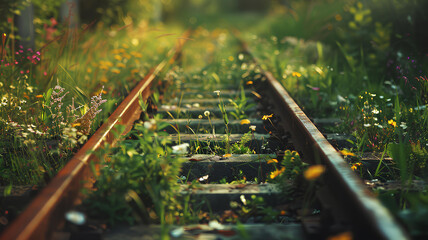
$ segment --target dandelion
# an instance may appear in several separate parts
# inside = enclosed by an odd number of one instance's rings
[[[312,180],[316,179],[324,173],[326,168],[322,165],[312,165],[314,166],[310,166],[304,173],[304,177],[308,180]]]
[[[278,170],[278,169],[270,173],[270,178],[273,179],[277,177],[285,171],[285,167],[283,165],[282,168]]]
[[[292,72],[292,76],[294,77],[298,77],[298,78],[302,76],[299,72]]]
[[[120,70],[115,68],[111,70],[112,73],[119,74],[120,72]]]
[[[278,160],[276,159],[269,159],[268,161],[267,159],[267,164],[278,163]]]
[[[391,120],[388,121],[388,124],[392,125],[394,127],[398,126],[397,125],[395,121],[391,119]]]
[[[246,119],[244,119],[240,121],[241,126],[242,125],[246,124],[250,124],[251,123],[250,120]]]
[[[204,114],[204,116],[208,117],[210,114],[210,112],[209,111],[205,111]]]
[[[201,119],[204,117],[201,115],[199,115],[198,118]]]
[[[234,59],[234,57],[233,56],[229,56],[228,59],[229,61],[233,61]]]
[[[344,156],[357,156],[355,154],[346,149],[341,150],[339,152]]]
[[[263,115],[262,120],[268,120],[268,119],[273,117],[273,114],[269,114],[271,115]]]

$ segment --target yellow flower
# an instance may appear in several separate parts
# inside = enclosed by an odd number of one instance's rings
[[[114,58],[115,59],[119,61],[123,60],[122,59],[122,56],[118,55],[115,55]]]
[[[355,154],[346,149],[342,149],[344,150],[340,150],[340,153],[344,156],[357,156]]]
[[[120,51],[119,49],[113,49],[112,52],[113,54],[117,54],[121,52]]]
[[[275,178],[285,171],[285,167],[283,165],[282,168],[278,170],[276,170],[270,173],[270,178],[273,179]]]
[[[108,80],[105,76],[101,76],[103,77],[100,79],[100,81],[105,83],[109,81]]]
[[[269,159],[268,161],[267,159],[267,164],[276,163],[278,163],[278,160],[276,159]]]
[[[251,123],[250,120],[246,119],[244,119],[240,121],[241,126],[242,125],[246,124],[250,124]]]
[[[87,69],[87,73],[91,73],[92,71],[92,69],[88,67]]]
[[[228,59],[229,61],[233,61],[234,59],[234,57],[233,56],[229,56]]]
[[[81,126],[81,123],[74,123],[73,122],[72,127]]]
[[[340,14],[336,14],[335,17],[336,22],[337,21],[341,21],[342,20],[342,16]]]
[[[356,165],[352,165],[351,168],[354,172],[357,168],[357,166]]]
[[[247,81],[246,84],[248,85],[252,85],[253,83],[253,81]]]
[[[262,120],[266,120],[272,117],[274,115],[272,114],[268,115],[264,115],[262,118]]]
[[[126,66],[126,65],[122,63],[118,63],[116,66],[120,68],[125,68]]]
[[[139,69],[133,69],[132,71],[131,69],[131,74],[134,74],[139,73]]]
[[[221,157],[226,158],[231,157],[233,155],[231,154],[225,154]]]
[[[388,121],[388,124],[393,125],[391,126],[396,127],[396,122],[395,121],[391,119],[391,120]]]
[[[314,166],[310,166],[304,173],[304,177],[308,180],[312,180],[316,179],[325,172],[325,166],[321,165],[312,165]]]
[[[43,95],[37,95],[34,97],[39,98],[43,98]]]
[[[141,58],[142,56],[142,54],[138,52],[134,51],[133,50],[130,54],[135,57],[137,58]]]
[[[120,72],[120,70],[115,68],[111,70],[112,73],[119,74]]]
[[[292,72],[292,76],[295,77],[301,77],[302,75],[298,72]]]

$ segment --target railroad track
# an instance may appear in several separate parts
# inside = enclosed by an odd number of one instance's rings
[[[199,207],[201,211],[231,218],[236,211],[230,211],[232,202],[238,210],[253,207],[250,214],[242,214],[245,224],[228,225],[208,220],[209,225],[204,224],[176,227],[170,232],[172,237],[194,239],[198,236],[213,237],[234,237],[239,240],[243,235],[253,239],[269,238],[274,239],[299,239],[324,238],[343,233],[351,235],[356,239],[407,239],[407,235],[388,212],[370,193],[337,152],[329,143],[272,75],[258,67],[254,76],[245,76],[246,80],[229,81],[208,86],[201,83],[200,79],[172,83],[174,92],[159,105],[152,109],[151,114],[159,114],[163,118],[158,121],[170,124],[165,130],[172,145],[187,148],[180,176],[181,183],[198,182],[197,186],[181,184],[181,194],[189,194],[194,201],[205,203]],[[150,87],[157,73],[167,65],[167,60],[157,66],[129,95],[107,121],[17,219],[1,234],[1,239],[49,239],[63,221],[65,212],[69,210],[78,197],[82,181],[93,177],[88,165],[92,161],[97,161],[93,154],[88,154],[88,150],[96,150],[104,142],[113,143],[117,140],[111,131],[119,122],[131,129],[134,122],[139,118],[142,111],[138,102],[139,94],[146,100],[150,94]],[[281,162],[299,158],[294,150],[298,151],[303,161],[310,164],[324,166],[322,174],[317,180],[309,181],[297,177],[291,182],[278,184],[270,174],[281,169]],[[160,227],[141,225],[110,232],[104,235],[105,239],[128,239],[159,234]],[[236,112],[236,108],[229,104],[227,99],[244,100],[246,105],[255,105],[243,112],[244,119],[232,120],[232,113]],[[257,63],[246,45],[241,42],[244,50],[240,55]],[[263,210],[270,209],[277,213],[270,213],[270,221],[264,220]],[[283,196],[284,185],[293,190],[293,196]],[[180,54],[175,54],[171,59],[175,59]],[[280,163],[273,163],[274,159]]]

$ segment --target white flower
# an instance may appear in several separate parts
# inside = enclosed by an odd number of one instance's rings
[[[148,120],[150,121],[145,121],[143,125],[146,129],[148,129],[152,130],[156,128],[156,121],[153,119]]]
[[[210,114],[210,112],[209,111],[205,111],[204,114],[207,118]]]
[[[246,205],[246,203],[247,203],[244,195],[240,195],[240,199],[243,204]]]
[[[368,124],[364,124],[364,127],[370,127],[372,125],[370,124],[366,123]]]
[[[250,127],[249,125],[249,129],[253,131],[257,130],[256,129],[256,126],[255,125],[251,125]]]
[[[65,218],[69,221],[77,225],[81,225],[85,223],[86,222],[86,218],[84,214],[80,212],[72,210],[73,211],[70,211],[65,214]]]
[[[187,143],[183,143],[183,144],[172,146],[172,153],[175,154],[185,154],[187,153],[187,149],[189,146],[189,144]]]
[[[371,113],[375,114],[379,114],[379,110],[375,109],[371,111],[373,112]]]
[[[213,92],[216,93],[218,97],[220,94],[220,90],[217,90]]]
[[[238,59],[242,61],[244,58],[244,56],[241,52],[238,56]]]

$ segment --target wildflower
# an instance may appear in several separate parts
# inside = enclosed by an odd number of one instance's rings
[[[244,119],[240,121],[241,126],[242,125],[246,124],[250,124],[251,123],[250,120],[246,119]]]
[[[233,155],[231,154],[225,154],[221,157],[226,158],[231,157]]]
[[[302,75],[298,72],[292,72],[292,76],[295,77],[301,77]]]
[[[137,58],[141,58],[142,56],[142,54],[138,52],[134,51],[133,50],[130,54],[135,57]]]
[[[240,195],[240,199],[243,204],[246,205],[247,203],[244,195]]]
[[[117,67],[120,68],[124,68],[127,66],[125,64],[120,62],[120,63],[117,64]]]
[[[244,56],[241,52],[238,56],[238,59],[242,61],[244,58]]]
[[[342,16],[340,14],[336,14],[335,17],[336,22],[337,21],[341,21],[342,20]]]
[[[247,80],[246,85],[252,85],[253,83],[253,81],[248,81]]]
[[[175,154],[185,154],[187,153],[187,149],[189,146],[189,144],[187,143],[183,143],[183,144],[172,146],[172,153]]]
[[[278,169],[270,173],[270,178],[273,179],[277,177],[282,173],[285,171],[285,167],[283,165],[282,168],[278,170]]]
[[[119,74],[120,72],[120,70],[115,68],[111,70],[112,73]]]
[[[216,93],[218,97],[220,94],[220,90],[217,90],[212,93]]]
[[[411,108],[409,108],[409,112],[412,113],[413,111],[413,109]]]
[[[357,156],[355,154],[346,149],[342,149],[344,150],[340,150],[340,153],[344,156]]]
[[[207,118],[210,114],[210,112],[209,111],[205,111],[204,114]]]
[[[39,98],[43,98],[43,95],[37,95],[34,97]]]
[[[362,125],[365,127],[370,127],[371,125],[372,124],[367,124],[369,123]]]
[[[248,128],[252,131],[255,131],[256,130],[256,126],[254,125],[252,125]]]
[[[316,179],[322,174],[325,172],[325,166],[321,165],[312,165],[314,166],[310,166],[304,173],[304,177],[308,180],[312,180]]]
[[[228,59],[229,61],[233,61],[234,59],[234,57],[233,56],[229,56]]]
[[[273,114],[269,114],[271,115],[263,115],[262,120],[267,120],[273,116]]]
[[[278,163],[278,160],[276,159],[269,159],[268,161],[267,159],[267,164],[276,163]]]
[[[198,118],[201,119],[204,117],[201,115],[199,115]]]
[[[135,74],[139,73],[139,70],[137,69],[133,69],[132,71],[131,69],[131,74]]]
[[[356,165],[352,165],[351,168],[351,170],[355,171],[356,169],[357,171],[357,166]]]
[[[77,225],[81,225],[85,223],[86,222],[86,218],[84,214],[80,212],[72,210],[73,211],[69,211],[65,214],[65,218],[69,221]]]
[[[396,127],[396,125],[397,125],[395,121],[391,119],[391,120],[388,121],[388,124],[393,125],[391,126]]]
[[[81,126],[81,123],[73,123],[72,126],[73,128],[77,126]]]
[[[374,114],[379,114],[379,110],[375,109],[371,112]]]

